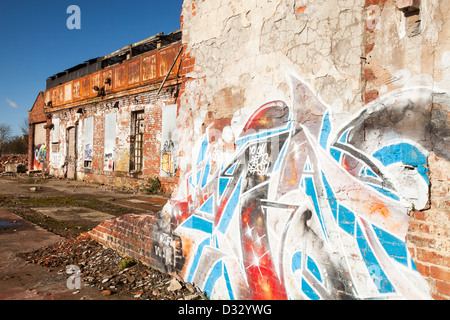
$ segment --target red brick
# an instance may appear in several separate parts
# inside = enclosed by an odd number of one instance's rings
[[[439,266],[433,266],[430,266],[430,275],[433,279],[440,280],[446,282],[450,282],[450,273],[449,269],[445,269]]]
[[[426,249],[421,248],[417,248],[417,260],[420,261],[429,263],[437,265],[441,265],[443,261],[443,257],[442,255]]]
[[[448,282],[440,281],[436,281],[436,290],[439,294],[443,295],[448,296],[450,297],[450,283]]]
[[[370,91],[365,93],[365,103],[367,104],[377,99],[378,99],[379,95],[378,91]]]
[[[421,275],[425,277],[429,277],[430,273],[430,267],[419,262],[415,262],[416,267],[418,271]]]
[[[364,76],[366,81],[368,81],[375,80],[376,78],[376,77],[372,69],[370,68],[365,68],[364,71]]]
[[[424,212],[418,211],[414,211],[412,215],[412,219],[413,218],[417,220],[425,221],[426,220],[426,216]]]

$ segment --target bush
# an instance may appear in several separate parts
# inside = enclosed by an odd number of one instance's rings
[[[158,177],[153,178],[155,179],[148,179],[148,183],[145,185],[144,189],[146,193],[151,194],[159,194],[163,193],[162,186],[161,188],[161,183]]]

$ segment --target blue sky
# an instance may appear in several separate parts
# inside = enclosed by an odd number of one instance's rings
[[[84,0],[46,0],[42,1],[20,0],[0,0],[0,105],[1,111],[0,124],[10,124],[14,135],[21,135],[20,125],[28,116],[28,112],[31,108],[39,92],[45,90],[47,78],[90,59],[106,55],[128,45],[162,32],[166,34],[180,29],[180,19],[182,0],[129,0],[125,1],[109,0],[88,1]],[[81,30],[69,30],[66,23],[71,15],[66,12],[69,5],[77,5],[81,11]]]

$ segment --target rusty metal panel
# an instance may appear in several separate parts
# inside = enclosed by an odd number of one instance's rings
[[[51,99],[53,104],[56,104],[57,102],[57,89],[55,88],[51,90]]]
[[[47,101],[52,101],[52,106],[56,107],[73,102],[98,96],[98,92],[93,89],[96,85],[99,89],[104,88],[106,93],[113,93],[129,89],[141,85],[146,85],[153,82],[160,82],[166,76],[176,57],[182,42],[178,42],[158,50],[151,51],[119,64],[107,68],[48,90],[45,92]],[[178,60],[170,74],[169,78],[175,77],[178,73],[180,64],[180,60]],[[110,83],[105,82],[106,79],[110,79]]]
[[[126,64],[123,64],[118,67],[115,67],[115,74],[114,81],[113,85],[114,89],[122,88],[126,86]]]
[[[73,80],[73,100],[77,100],[80,99],[80,82],[79,80],[75,80],[74,82]]]
[[[105,69],[102,73],[102,76],[104,80],[104,85],[106,93],[107,92],[111,91],[113,87],[112,85],[114,81],[114,77],[113,69],[111,68],[107,68],[109,69]],[[109,83],[105,83],[105,82],[108,78],[110,82]]]
[[[72,83],[70,82],[66,84],[65,83],[64,90],[64,102],[68,102],[72,100]]]
[[[170,46],[159,51],[158,53],[160,58],[159,61],[159,76],[164,78],[167,74],[173,62],[177,55],[178,50],[179,50],[178,46]],[[176,73],[178,68],[173,67],[175,68],[171,71],[171,75],[172,74]]]
[[[90,92],[90,96],[95,96],[97,95],[97,91],[94,90],[94,87],[102,88],[103,86],[101,76],[101,72],[97,72],[90,75],[91,79],[91,85]]]
[[[58,104],[62,104],[64,101],[64,86],[62,85],[58,87],[57,88],[57,102]]]
[[[144,83],[146,81],[153,80],[157,78],[156,57],[156,53],[153,53],[143,57],[143,79]]]
[[[141,69],[140,59],[136,59],[136,61],[130,61],[128,65],[128,85],[132,85],[137,84],[140,82],[141,77],[140,73]]]
[[[90,77],[88,76],[86,76],[81,79],[81,98],[86,98],[89,96],[90,84]]]

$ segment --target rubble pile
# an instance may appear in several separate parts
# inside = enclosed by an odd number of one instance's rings
[[[55,270],[60,274],[66,273],[69,266],[76,266],[80,271],[82,286],[97,287],[105,296],[112,295],[125,295],[144,300],[203,300],[208,298],[202,292],[189,283],[184,283],[180,277],[166,274],[135,261],[120,256],[117,252],[98,243],[88,238],[80,238],[76,239],[68,238],[51,246],[44,247],[35,251],[21,254],[19,255],[27,261],[51,269]]]
[[[7,164],[21,164],[25,166],[26,168],[28,165],[28,155],[18,154],[6,154],[4,155],[0,155],[0,172],[4,172]]]

